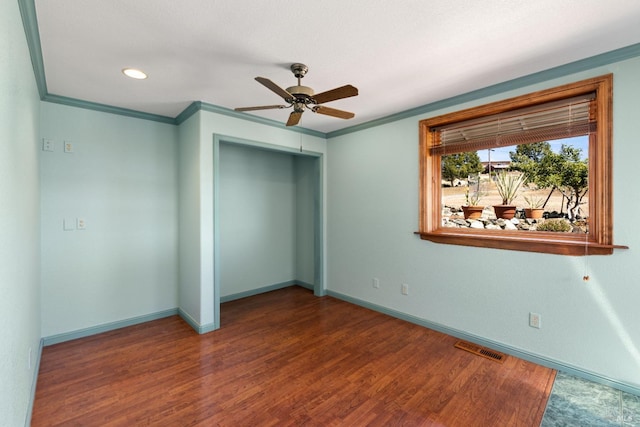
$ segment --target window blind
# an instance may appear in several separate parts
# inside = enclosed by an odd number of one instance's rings
[[[579,96],[514,110],[481,118],[468,120],[429,129],[436,134],[435,143],[430,149],[432,155],[444,155],[448,153],[475,151],[502,146],[510,146],[585,135],[596,130],[596,107],[595,92]]]

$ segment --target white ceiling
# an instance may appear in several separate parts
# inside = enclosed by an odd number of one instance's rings
[[[325,133],[372,120],[640,42],[640,1],[632,0],[325,0],[321,1],[249,0],[118,0],[98,1],[76,0],[35,0],[48,94],[56,95],[176,118],[193,100],[229,108],[282,103],[278,96],[254,80],[257,75],[268,78],[284,88],[297,83],[288,66],[295,61],[309,65],[309,72],[302,82],[319,93],[348,83],[358,87],[360,96],[331,102],[328,106],[357,113],[354,119],[346,120],[305,112],[299,126]],[[268,110],[248,113],[285,123],[290,110]],[[121,69],[134,66],[148,73],[149,79],[137,82],[122,75]]]

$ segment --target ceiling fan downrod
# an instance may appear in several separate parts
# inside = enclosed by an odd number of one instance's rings
[[[305,106],[315,103],[313,99],[314,92],[312,88],[301,85],[301,79],[305,76],[308,71],[308,67],[304,64],[300,63],[293,63],[290,68],[292,72],[298,81],[298,84],[287,88],[286,91],[295,97],[291,102],[296,104],[301,103]],[[301,108],[296,105],[294,109]]]

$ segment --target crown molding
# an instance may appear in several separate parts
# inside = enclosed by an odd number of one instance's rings
[[[24,29],[30,54],[33,69],[39,94],[42,100],[47,93],[46,81],[41,46],[34,0],[18,0],[19,9],[21,14]]]
[[[326,139],[326,134],[322,132],[306,128],[296,126],[294,127],[288,127],[281,122],[273,120],[240,112],[216,105],[200,101],[196,101],[191,104],[176,117],[175,122],[179,125],[198,111],[205,111],[228,116],[265,125],[279,128],[285,130],[301,133]]]
[[[175,125],[176,121],[174,118],[128,109],[77,99],[58,95],[47,94],[41,99],[43,101],[81,108],[125,116],[140,119]]]
[[[445,99],[394,114],[364,123],[327,133],[327,139],[355,132],[434,111],[506,92],[512,90],[518,89],[602,66],[607,65],[640,56],[640,43],[625,47],[563,65],[524,76]]]
[[[326,133],[300,127],[286,127],[283,123],[199,101],[193,102],[175,118],[147,113],[55,95],[48,94],[34,0],[18,0],[25,32],[38,89],[41,100],[144,119],[179,125],[198,111],[207,111],[257,123],[327,139],[352,133],[445,108],[491,96],[587,70],[640,56],[640,43],[632,45],[535,73],[493,85],[407,110],[367,122]]]

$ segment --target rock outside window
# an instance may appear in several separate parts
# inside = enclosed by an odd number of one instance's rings
[[[420,168],[419,229],[417,233],[422,239],[439,243],[569,255],[605,255],[625,246],[613,245],[612,202],[612,74],[590,79],[420,121]],[[467,216],[472,204],[476,211],[474,219]]]

